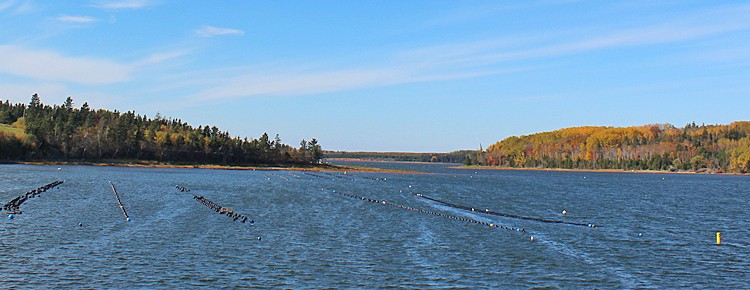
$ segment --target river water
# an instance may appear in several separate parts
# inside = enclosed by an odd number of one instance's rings
[[[333,288],[544,288],[750,288],[750,177],[737,176],[528,171],[479,171],[453,168],[445,164],[372,163],[376,166],[425,171],[430,174],[346,173],[306,173],[295,171],[249,171],[68,166],[0,165],[0,202],[4,203],[23,193],[60,179],[66,182],[22,204],[22,214],[0,220],[0,287],[7,288]],[[244,223],[216,213],[193,198],[196,194],[251,218],[255,223]],[[108,182],[113,182],[132,221],[126,222]],[[475,213],[416,196],[416,193],[453,204],[477,208]],[[566,223],[546,223],[516,217],[520,216]],[[191,192],[179,192],[174,185],[188,187]],[[716,245],[716,232],[721,232],[722,244]],[[484,214],[483,209],[507,216]]]

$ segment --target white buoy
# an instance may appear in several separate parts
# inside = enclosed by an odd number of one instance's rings
[[[566,215],[567,213],[566,209],[565,211],[564,209],[562,212],[563,215]]]
[[[535,241],[535,240],[534,236],[531,236],[530,239],[531,241]]]

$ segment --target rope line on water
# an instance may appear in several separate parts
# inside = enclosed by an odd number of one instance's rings
[[[110,180],[109,183],[114,194],[116,198],[116,200],[121,210],[127,221],[130,221],[129,215],[127,213],[122,203],[118,193],[114,185]]]
[[[289,178],[285,176],[271,172],[266,174],[268,176],[273,176],[277,177],[286,181],[289,181]],[[270,177],[269,178],[270,180]]]
[[[254,220],[249,220],[247,216],[235,212],[231,209],[223,207],[208,199],[202,196],[197,195],[193,195],[193,197],[196,201],[200,202],[207,207],[212,210],[219,214],[225,215],[231,218],[235,221],[239,220],[241,223],[245,223],[249,221],[250,224],[254,223]],[[177,185],[177,188],[182,192],[189,192],[190,190],[182,186]]]
[[[364,179],[376,181],[386,181],[387,179],[388,178],[371,177],[356,175],[349,174],[343,173],[345,174],[339,173],[338,174],[327,172],[320,172],[322,173],[326,175],[327,176],[306,171],[303,172],[303,173],[310,176],[317,177],[323,179],[328,179],[330,178],[326,176],[334,177],[335,178],[353,180],[360,179]]]
[[[543,223],[566,224],[566,225],[583,226],[594,228],[596,225],[588,223],[589,224],[581,223],[569,222],[561,220],[555,220],[532,217],[523,216],[512,214],[497,212],[486,209],[483,211],[475,209],[477,208],[455,204],[433,198],[420,194],[411,192],[413,195],[450,207],[463,210],[482,213],[490,215],[499,216],[517,219],[534,221]]]
[[[328,177],[322,176],[322,175],[310,172],[305,171],[303,172],[306,176],[307,175],[323,179],[328,179]]]
[[[336,173],[328,172],[321,172],[323,173],[330,176],[343,179],[355,180],[358,179],[364,179],[376,181],[385,181],[388,179],[386,178],[372,177],[364,176],[349,174],[345,171],[344,173],[340,173],[340,172]]]
[[[42,193],[59,185],[65,181],[55,181],[45,185],[33,190],[26,192],[26,193],[15,198],[3,205],[2,209],[6,211],[11,214],[15,213],[20,214],[20,206],[29,199],[36,197]]]
[[[231,209],[221,206],[206,198],[202,196],[194,195],[193,197],[196,201],[200,202],[206,206],[210,209],[221,215],[225,215],[233,219],[234,222],[238,220],[243,223],[247,222],[254,223],[254,220],[248,220],[248,217],[241,214],[235,212]]]
[[[495,224],[476,220],[468,218],[461,217],[440,213],[397,204],[388,202],[387,201],[368,198],[361,196],[333,191],[333,193],[339,194],[339,195],[351,198],[358,199],[372,203],[384,205],[388,205],[396,208],[413,211],[426,214],[472,223],[487,226],[493,228],[498,228],[513,231],[522,232],[526,233],[526,229]]]

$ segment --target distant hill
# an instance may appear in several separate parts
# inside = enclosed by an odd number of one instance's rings
[[[265,133],[257,139],[234,137],[214,126],[201,126],[195,128],[178,119],[167,119],[158,115],[153,119],[133,113],[103,110],[92,110],[86,102],[79,108],[74,108],[72,98],[68,97],[62,105],[43,105],[35,93],[28,105],[0,102],[0,160],[11,161],[92,161],[115,160],[128,162],[133,161],[153,161],[180,164],[255,165],[306,164],[317,163],[322,157],[322,150],[316,139],[302,140],[298,148],[282,143],[278,135],[272,139]]]
[[[750,121],[740,121],[725,125],[698,125],[691,123],[681,129],[669,124],[656,124],[624,128],[610,127],[575,127],[517,137],[513,136],[496,143],[473,159],[468,159],[465,164],[519,168],[606,169],[717,172],[750,173]]]
[[[416,153],[394,152],[357,152],[335,151],[324,151],[325,158],[345,158],[369,160],[382,161],[416,162],[431,162],[454,163],[463,163],[468,154],[476,155],[476,151],[462,150],[446,153]]]

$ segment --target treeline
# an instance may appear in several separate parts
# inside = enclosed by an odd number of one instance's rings
[[[750,122],[733,122],[728,125],[698,125],[691,123],[682,128],[677,128],[669,124],[660,124],[621,128],[607,127],[576,127],[518,137],[509,137],[489,147],[486,151],[469,156],[465,164],[476,164],[490,166],[535,168],[594,169],[647,170],[750,173]]]
[[[463,163],[468,153],[473,151],[463,150],[465,151],[457,151],[446,153],[418,153],[396,152],[357,152],[335,151],[325,151],[325,156],[328,158],[346,158],[372,160],[383,161],[416,162],[429,162],[452,163]]]
[[[102,109],[92,110],[86,102],[79,108],[74,108],[73,100],[69,96],[62,105],[51,106],[42,104],[38,95],[34,93],[29,104],[13,104],[0,102],[0,124],[10,124],[0,127],[0,159],[15,161],[44,160],[87,161],[116,160],[139,160],[186,164],[254,165],[265,164],[304,164],[317,163],[323,156],[321,147],[316,139],[302,140],[298,148],[282,143],[278,135],[272,139],[265,133],[257,139],[234,137],[214,126],[201,126],[195,128],[178,119],[164,118],[158,115],[153,119],[130,112],[107,111]],[[22,127],[25,131],[22,137],[8,131]]]

